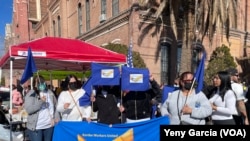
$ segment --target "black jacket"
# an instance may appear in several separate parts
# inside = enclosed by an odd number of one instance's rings
[[[2,108],[1,106],[0,108],[0,124],[9,124],[9,123],[5,115],[6,113]]]
[[[162,96],[158,96],[161,94],[160,87],[156,81],[151,81],[151,87],[149,90],[145,91],[131,91],[126,94],[123,98],[123,105],[125,109],[126,118],[128,118],[134,120],[146,118],[149,118],[151,115],[151,109],[152,107],[151,100],[156,97],[160,97]]]
[[[96,96],[96,100],[93,104],[93,110],[94,112],[98,111],[97,118],[97,122],[107,124],[113,124],[120,123],[119,117],[120,113],[120,112],[117,106],[117,100],[115,96],[116,95],[111,94],[107,94],[106,98],[105,96],[101,94],[97,94]]]

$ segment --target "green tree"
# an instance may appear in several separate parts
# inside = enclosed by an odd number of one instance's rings
[[[118,44],[109,43],[108,45],[103,48],[105,48],[113,51],[119,53],[127,55],[128,51],[128,47],[126,45]],[[139,68],[146,68],[146,66],[143,60],[140,56],[139,52],[132,51],[133,61],[133,63],[134,67]]]
[[[207,84],[211,84],[211,79],[216,72],[226,70],[229,68],[236,68],[237,64],[234,61],[233,55],[232,57],[230,53],[230,48],[223,44],[221,47],[217,47],[213,52],[211,56],[206,70],[205,71],[205,80]]]

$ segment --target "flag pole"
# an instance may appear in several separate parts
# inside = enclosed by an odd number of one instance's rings
[[[188,94],[185,99],[184,106],[186,104],[188,97],[191,93],[193,90],[194,85],[196,80],[195,76],[194,79],[192,82],[191,88],[188,93]]]
[[[203,85],[203,81],[204,80],[199,79],[201,78],[199,77],[204,77],[204,69],[206,54],[204,53],[197,69],[195,73],[194,78],[192,82],[191,89],[189,91],[187,96],[186,97],[184,106],[186,104],[188,97],[191,93],[193,90],[194,85],[196,80],[201,81],[202,82],[198,82],[198,86],[196,87],[199,88],[195,90],[197,94],[199,89],[200,92],[202,87],[203,86],[199,86],[199,85]]]
[[[119,108],[119,110],[123,102],[123,93],[121,89],[121,99]],[[122,111],[120,111],[121,115],[121,120],[120,118],[122,124],[123,120],[123,116]]]
[[[95,117],[94,116],[93,105],[94,107],[93,102],[94,101],[91,101],[91,118]],[[91,92],[93,93],[90,95],[95,97],[96,95],[96,90],[92,88],[94,87],[92,85],[91,88]]]

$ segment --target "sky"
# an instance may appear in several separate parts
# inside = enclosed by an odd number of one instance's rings
[[[13,0],[0,0],[0,57],[2,56],[3,52],[4,43],[5,31],[5,26],[7,23],[11,23],[12,22],[12,18],[13,4]]]

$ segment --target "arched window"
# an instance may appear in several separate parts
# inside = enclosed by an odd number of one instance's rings
[[[165,37],[163,38],[162,38],[160,43],[161,53],[161,82],[165,84],[168,84],[169,82],[169,72],[170,74],[169,70],[170,60],[169,62],[170,58],[169,59],[170,55],[170,50],[172,42],[172,39]]]

